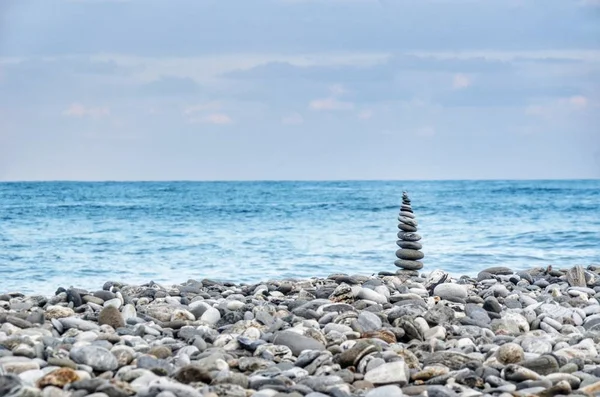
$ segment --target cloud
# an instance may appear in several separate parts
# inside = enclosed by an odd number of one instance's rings
[[[569,98],[568,100],[569,104],[575,107],[576,108],[583,108],[587,107],[588,103],[588,98],[584,96],[578,95],[579,96],[574,96]]]
[[[185,107],[183,113],[187,118],[188,122],[193,124],[198,123],[202,123],[220,125],[233,124],[233,119],[228,114],[222,111],[223,107],[223,103],[216,101],[212,101],[210,102],[202,103]]]
[[[588,97],[581,95],[577,95],[569,97],[562,98],[541,104],[535,104],[525,107],[525,114],[531,116],[549,119],[553,119],[585,110],[589,107],[590,101]]]
[[[202,123],[220,125],[227,125],[233,123],[233,119],[228,115],[224,113],[212,113],[207,115],[199,117],[190,118],[189,121],[192,123]]]
[[[354,107],[354,103],[346,101],[341,100],[336,97],[342,96],[348,92],[341,84],[336,84],[329,87],[330,97],[311,100],[309,103],[309,108],[316,111],[327,111],[348,110],[352,110]]]
[[[282,124],[287,125],[296,125],[303,124],[304,120],[304,118],[298,113],[292,113],[282,117],[281,122]]]
[[[453,82],[452,84],[454,89],[462,89],[470,86],[471,85],[471,81],[468,76],[458,73],[460,74],[455,74],[453,77]]]
[[[88,117],[94,119],[98,119],[108,117],[110,114],[110,109],[107,107],[88,107],[76,102],[71,104],[68,108],[63,111],[63,115],[69,117],[81,118]]]
[[[294,100],[308,101],[322,96],[315,93],[326,88],[329,92],[320,100],[334,98],[371,107],[377,104],[406,100],[417,97],[446,106],[456,107],[473,106],[482,107],[509,106],[519,110],[535,98],[567,97],[575,95],[588,85],[590,70],[594,70],[600,61],[600,51],[535,51],[529,52],[491,51],[449,53],[397,53],[368,65],[306,65],[277,62],[272,62],[246,69],[224,74],[224,79],[233,85],[238,84],[245,86],[244,95],[268,102],[285,102],[289,105],[296,106]],[[332,102],[313,103],[313,108],[335,107]],[[332,87],[331,82],[339,83]]]
[[[358,118],[362,120],[367,120],[372,118],[373,114],[374,114],[372,110],[366,109],[368,110],[363,110],[358,113]]]
[[[369,57],[357,53],[354,58],[346,54],[346,62],[313,64],[304,62],[287,62],[273,61],[264,63],[245,69],[239,69],[227,72],[222,76],[229,79],[252,80],[271,80],[275,79],[290,80],[334,81],[348,83],[352,83],[358,81],[369,81],[392,80],[400,73],[411,71],[441,71],[454,73],[485,72],[499,72],[511,70],[514,66],[505,60],[495,59],[480,55],[466,57],[438,56],[434,53],[418,54],[407,52],[399,52],[399,53],[373,54]],[[345,87],[339,84],[333,86],[334,89],[339,88],[345,91]],[[323,59],[323,54],[318,56]]]
[[[332,97],[328,98],[315,99],[309,102],[309,109],[317,111],[328,111],[347,110],[351,110],[354,108],[354,104],[351,102],[342,101]]]

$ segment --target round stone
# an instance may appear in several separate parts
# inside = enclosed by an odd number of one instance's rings
[[[411,226],[417,227],[418,225],[418,223],[416,219],[402,216],[398,216],[398,221],[404,224]]]
[[[398,226],[399,229],[403,231],[410,232],[416,232],[417,230],[417,228],[413,226],[408,225],[401,223],[399,223]]]
[[[402,248],[409,249],[419,250],[422,248],[422,244],[418,242],[397,240],[397,245]]]
[[[125,322],[120,312],[116,307],[110,305],[103,308],[100,312],[98,318],[98,325],[109,325],[115,329],[125,326]]]
[[[410,260],[417,260],[421,259],[425,256],[422,252],[412,249],[400,249],[396,251],[396,255],[399,259]]]
[[[399,216],[404,217],[413,218],[414,220],[415,216],[414,213],[410,212],[402,211],[400,211]]]
[[[423,263],[419,261],[413,260],[407,260],[399,259],[394,262],[395,266],[399,267],[403,269],[412,270],[419,270],[423,268]]]
[[[397,235],[397,236],[400,240],[407,241],[417,241],[421,240],[421,236],[418,234],[413,232],[409,232],[399,231]]]
[[[519,345],[515,343],[506,343],[499,347],[496,353],[497,358],[499,362],[505,365],[510,364],[518,363],[524,360],[524,352],[523,348]]]

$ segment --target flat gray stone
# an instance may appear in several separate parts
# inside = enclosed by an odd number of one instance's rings
[[[467,296],[467,291],[466,286],[458,284],[448,283],[444,283],[436,286],[434,290],[434,295],[438,296],[443,299],[465,299]]]
[[[26,371],[32,370],[36,370],[40,369],[39,363],[27,357],[9,356],[4,357],[0,357],[0,367],[4,369],[4,371],[14,374],[19,374]]]
[[[99,372],[112,371],[118,368],[118,363],[116,357],[109,351],[105,348],[93,345],[77,347],[70,350],[70,357],[74,362],[92,367],[95,371]]]
[[[511,275],[515,272],[513,270],[507,267],[499,266],[495,267],[492,267],[484,269],[480,272],[484,272],[489,273],[495,275]]]
[[[410,376],[408,365],[403,360],[399,360],[381,365],[371,370],[366,373],[364,379],[376,385],[385,384],[398,384],[402,386],[407,384]]]
[[[547,340],[541,338],[531,337],[526,337],[521,341],[521,345],[525,352],[537,354],[543,354],[552,352],[552,344]]]
[[[283,345],[288,347],[297,358],[303,350],[317,350],[321,351],[325,350],[325,346],[321,343],[309,337],[304,336],[292,331],[283,331],[276,333],[273,343],[275,345]]]
[[[329,376],[310,376],[303,379],[298,383],[305,385],[314,390],[318,392],[327,392],[330,387],[337,385],[344,384],[344,380],[340,377],[336,375]]]
[[[412,249],[400,249],[396,251],[396,255],[399,259],[410,260],[419,260],[423,258],[424,254],[420,251]]]
[[[399,216],[398,219],[398,221],[406,225],[407,225],[415,227],[419,226],[417,221],[414,217],[412,218],[403,216]]]
[[[467,316],[476,321],[484,324],[488,324],[492,321],[487,311],[479,306],[475,304],[467,304],[465,308],[465,312]]]
[[[394,265],[403,269],[410,270],[419,270],[423,268],[423,262],[415,260],[409,260],[397,259],[394,263]]]
[[[398,240],[396,243],[400,248],[409,249],[419,250],[422,249],[422,244],[418,242]]]
[[[388,299],[383,295],[369,288],[361,288],[358,293],[357,296],[358,298],[363,299],[370,300],[379,303],[387,303]]]
[[[548,355],[543,355],[537,358],[525,361],[519,364],[523,367],[527,368],[541,375],[546,375],[551,374],[557,372],[559,368],[559,364],[554,356],[547,354]]]
[[[399,222],[398,227],[401,231],[410,232],[417,232],[417,227],[412,226],[404,224],[405,223],[400,223]]]
[[[395,385],[387,385],[385,386],[378,387],[369,391],[365,396],[366,397],[403,397],[402,389]]]
[[[419,234],[412,232],[398,231],[397,236],[400,240],[407,241],[418,241],[422,238]]]
[[[445,325],[449,324],[453,322],[455,318],[455,313],[453,309],[446,306],[436,305],[427,311],[424,316],[425,320],[429,323],[437,325]]]
[[[382,321],[379,316],[371,312],[366,311],[362,311],[359,315],[357,320],[360,326],[362,327],[363,331],[374,331],[380,329],[382,326]]]
[[[98,324],[89,321],[74,317],[68,317],[64,318],[60,318],[57,320],[61,323],[65,330],[72,328],[78,329],[82,331],[86,331],[99,330],[100,328]]]

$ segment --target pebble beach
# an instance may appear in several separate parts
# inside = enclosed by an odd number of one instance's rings
[[[600,268],[594,266],[560,269],[549,267],[516,272],[506,267],[487,268],[474,277],[454,278],[442,270],[423,272],[403,269],[366,276],[335,274],[322,278],[273,280],[252,284],[224,283],[207,279],[189,281],[176,285],[131,285],[109,281],[97,289],[59,288],[54,296],[26,295],[15,292],[0,295],[0,396],[7,397],[127,397],[197,397],[204,396],[307,397],[486,396],[591,396],[600,394],[600,301]]]

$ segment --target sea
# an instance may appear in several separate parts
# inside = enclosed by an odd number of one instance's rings
[[[383,271],[394,271],[398,214],[403,190],[409,194],[422,237],[424,272],[441,269],[456,275],[476,275],[480,270],[493,266],[506,266],[518,270],[551,265],[560,268],[582,265],[600,264],[600,180],[565,180],[499,181],[378,181],[162,182],[0,182],[0,292],[18,292],[51,295],[59,287],[101,288],[107,280],[139,285],[152,281],[166,285],[205,279],[254,284],[271,279],[322,277],[335,273],[370,275]]]

